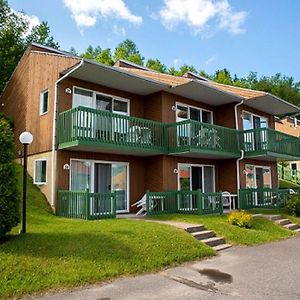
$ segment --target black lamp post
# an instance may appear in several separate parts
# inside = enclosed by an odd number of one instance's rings
[[[19,137],[20,142],[24,145],[24,153],[23,158],[24,156],[23,173],[23,199],[22,208],[23,206],[22,213],[22,227],[20,232],[22,233],[26,233],[26,204],[27,184],[27,151],[28,145],[32,143],[33,139],[33,137],[31,133],[29,132],[23,132]]]

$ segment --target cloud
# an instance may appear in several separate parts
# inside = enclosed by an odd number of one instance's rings
[[[209,57],[205,62],[205,65],[208,65],[212,63],[216,60],[216,57],[214,56]]]
[[[101,18],[111,18],[123,20],[127,21],[134,24],[138,24],[142,23],[142,17],[134,15],[129,9],[126,5],[123,0],[63,0],[65,5],[71,12],[72,17],[73,17],[78,27],[90,27],[95,26],[98,17]]]
[[[175,58],[173,61],[173,65],[175,69],[178,69],[182,63],[182,59],[178,58]]]
[[[16,11],[12,9],[11,8],[12,13],[19,16],[20,18],[24,18],[27,22],[28,20],[28,28],[26,32],[25,31],[24,36],[26,36],[31,32],[32,28],[40,24],[41,24],[41,22],[37,16],[33,15],[28,15],[22,12]]]
[[[124,37],[126,34],[126,29],[124,27],[116,25],[115,23],[112,28],[113,29],[113,33],[116,35],[120,35]]]
[[[193,29],[194,33],[198,34],[201,33],[214,25],[217,27],[212,30],[220,29],[227,30],[233,34],[240,34],[246,31],[242,27],[242,26],[248,14],[244,11],[235,12],[227,0],[217,0],[219,1],[211,0],[164,0],[164,5],[159,12],[159,16],[163,25],[169,30],[174,30],[180,24],[184,24]]]

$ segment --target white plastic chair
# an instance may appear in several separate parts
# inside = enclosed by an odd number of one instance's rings
[[[228,207],[229,210],[231,210],[232,204],[232,199],[231,195],[228,191],[224,191],[223,193],[222,191],[222,196],[223,208]]]

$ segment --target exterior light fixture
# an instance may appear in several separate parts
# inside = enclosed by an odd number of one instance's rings
[[[33,137],[31,133],[29,132],[23,132],[19,137],[20,142],[23,144],[24,148],[24,154],[23,173],[23,193],[22,220],[22,227],[20,232],[22,233],[26,233],[26,204],[27,184],[27,151],[28,145],[30,145],[32,143],[33,139]]]

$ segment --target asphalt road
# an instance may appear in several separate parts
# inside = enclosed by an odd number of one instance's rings
[[[300,235],[286,240],[253,247],[237,247],[222,251],[217,257],[168,269],[158,273],[114,280],[110,283],[102,285],[97,285],[67,293],[43,296],[38,299],[75,299],[95,300],[136,299],[161,299],[165,300],[172,299],[275,299],[300,299]]]

